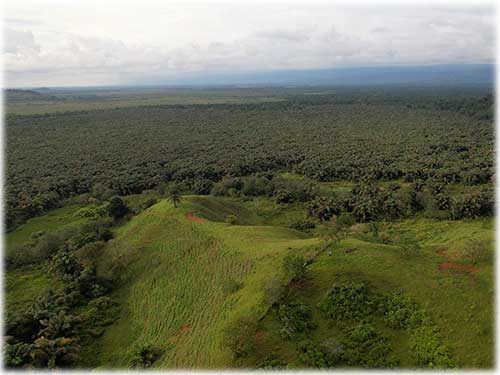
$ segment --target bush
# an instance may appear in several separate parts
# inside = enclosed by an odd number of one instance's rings
[[[425,310],[421,309],[416,303],[409,298],[403,295],[403,293],[396,293],[396,294],[383,298],[381,301],[380,307],[384,316],[384,322],[393,328],[404,328],[404,329],[420,327],[424,322],[430,320]]]
[[[310,229],[314,229],[316,226],[314,222],[310,220],[305,219],[294,222],[289,227],[289,228],[301,231],[306,231]]]
[[[431,325],[424,325],[414,330],[410,338],[410,347],[411,353],[417,365],[432,368],[451,368],[455,366],[454,362],[450,357],[448,350],[440,341],[437,328]]]
[[[224,343],[231,351],[234,359],[246,357],[254,347],[254,338],[257,327],[257,319],[251,315],[247,315],[239,318],[240,319],[235,320],[228,324],[224,331]]]
[[[11,368],[22,367],[29,364],[31,360],[31,353],[33,349],[33,344],[23,343],[25,342],[13,343],[15,344],[6,343],[4,347],[4,359],[6,368]]]
[[[55,255],[52,259],[49,266],[49,270],[54,273],[57,277],[64,280],[72,277],[76,277],[82,269],[81,265],[74,254],[66,249],[64,249]]]
[[[82,314],[82,318],[90,328],[100,327],[108,325],[112,323],[116,320],[118,313],[118,303],[111,298],[106,296],[101,296],[90,301],[87,306],[88,309]]]
[[[321,311],[329,318],[337,320],[356,319],[362,318],[368,315],[374,310],[375,304],[370,295],[367,286],[362,283],[351,283],[339,285],[334,285],[327,294],[320,306]]]
[[[325,353],[319,348],[310,340],[304,340],[299,343],[297,347],[298,357],[301,362],[305,365],[309,367],[316,368],[324,368],[329,367],[328,359]]]
[[[49,339],[44,337],[40,337],[34,341],[33,349],[31,353],[32,361],[35,367],[47,367],[52,369],[58,367],[66,366],[74,362],[79,358],[80,347],[76,338],[58,337],[53,339]]]
[[[332,216],[340,214],[341,208],[339,203],[333,199],[321,196],[315,198],[308,204],[307,209],[307,213],[309,216],[317,218],[322,221],[327,221],[332,218]]]
[[[28,244],[24,244],[22,245],[18,245],[11,248],[6,255],[6,263],[7,267],[11,269],[21,267],[26,265],[31,264],[40,260],[37,256],[37,254],[33,246],[31,246]]]
[[[119,219],[125,216],[129,211],[129,209],[125,203],[120,197],[116,196],[112,198],[111,198],[109,202],[108,209],[109,216],[110,216],[114,219]]]
[[[271,186],[268,179],[263,177],[250,176],[243,180],[243,184],[242,193],[248,196],[256,196],[269,195],[271,191]]]
[[[313,329],[315,326],[312,321],[312,312],[309,306],[302,304],[297,304],[294,303],[290,304],[283,304],[278,307],[278,317],[282,325],[280,332],[285,338],[293,340],[298,338],[302,334],[306,333]]]
[[[238,220],[237,216],[231,214],[231,215],[226,216],[225,221],[227,223],[231,225],[233,225],[237,224]]]
[[[235,178],[225,177],[219,182],[214,184],[211,190],[211,194],[217,196],[237,196],[241,190],[243,186],[242,180],[239,178]]]
[[[51,233],[47,233],[37,239],[35,247],[35,251],[41,259],[46,259],[48,258],[58,251],[63,244],[63,238],[59,234]]]
[[[287,367],[287,363],[279,358],[277,354],[273,353],[270,353],[259,362],[256,367],[259,369],[275,370],[279,370],[286,369]]]
[[[336,224],[341,227],[350,227],[356,223],[354,216],[351,213],[343,212],[337,218]]]
[[[163,350],[151,344],[141,345],[134,349],[132,358],[130,361],[130,367],[140,367],[147,368],[152,366],[160,357],[163,353]]]
[[[94,241],[96,242],[91,242],[85,245],[79,249],[75,253],[77,257],[79,262],[86,266],[95,265],[102,252],[105,245],[105,241]]]
[[[306,272],[306,262],[303,256],[295,254],[289,254],[284,258],[283,263],[283,268],[286,276],[293,280],[300,280],[304,279]]]
[[[346,347],[343,357],[349,365],[356,366],[362,366],[368,368],[386,368],[395,366],[395,362],[388,358],[391,351],[387,338],[377,333],[375,329],[370,323],[362,322],[357,325],[350,330]]]

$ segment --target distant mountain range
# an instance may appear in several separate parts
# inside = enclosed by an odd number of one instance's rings
[[[369,67],[305,70],[287,70],[260,72],[208,72],[186,73],[175,79],[154,83],[165,85],[246,85],[252,86],[257,85],[274,85],[279,86],[288,85],[309,85],[313,86],[324,85],[358,86],[363,85],[451,85],[494,85],[494,65],[490,64],[476,65],[449,65],[415,66]]]

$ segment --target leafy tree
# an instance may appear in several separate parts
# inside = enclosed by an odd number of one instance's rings
[[[178,186],[174,185],[168,190],[167,195],[168,199],[173,203],[174,207],[178,208],[177,207],[181,200],[181,194],[180,190]]]
[[[110,216],[115,219],[119,219],[125,216],[129,211],[129,209],[125,203],[120,197],[116,196],[112,198],[111,198],[109,202],[108,211]]]

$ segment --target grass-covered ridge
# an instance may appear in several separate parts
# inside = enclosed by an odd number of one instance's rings
[[[446,249],[455,254],[452,261],[458,264],[471,264],[464,252],[469,238],[491,243],[493,231],[489,220],[450,222],[425,219],[409,220],[398,223],[378,223],[380,230],[391,233],[412,233],[421,245],[418,255],[405,255],[397,242],[386,244],[367,230],[352,232],[340,242],[324,247],[324,240],[281,226],[261,225],[266,219],[250,209],[254,203],[229,198],[189,196],[176,208],[164,199],[118,229],[103,255],[101,272],[114,272],[121,275],[121,283],[115,294],[123,308],[119,318],[105,333],[94,348],[98,354],[92,365],[128,367],[138,347],[158,347],[162,354],[153,366],[157,368],[181,367],[216,368],[239,366],[255,366],[270,353],[276,354],[291,367],[310,367],[298,359],[294,346],[281,340],[279,322],[273,322],[272,302],[266,300],[266,287],[280,273],[284,257],[293,252],[315,260],[308,266],[306,283],[292,286],[291,296],[311,307],[317,329],[311,332],[311,342],[322,342],[331,336],[342,337],[342,333],[324,318],[317,309],[328,290],[336,282],[358,281],[367,283],[378,293],[392,294],[400,290],[426,310],[439,330],[439,340],[459,367],[489,367],[492,362],[492,291],[486,285],[492,285],[492,266],[489,260],[476,265],[480,271],[472,274],[440,269],[440,264],[447,262],[437,250]],[[246,359],[235,361],[225,342],[225,332],[233,322],[249,317],[256,322],[263,318],[251,340],[254,348]],[[392,356],[401,367],[415,366],[410,349],[411,334],[376,324],[393,349]],[[235,215],[248,225],[232,225],[223,222],[226,215]],[[188,212],[199,218],[210,218],[218,221],[194,222],[187,219]],[[475,329],[463,330],[455,328],[468,321]]]
[[[313,253],[319,241],[315,239],[305,239],[299,232],[279,227],[251,226],[241,226],[215,222],[193,223],[186,218],[186,214],[196,208],[200,198],[187,199],[177,210],[165,199],[133,219],[116,233],[116,239],[110,241],[103,260],[101,272],[108,272],[117,259],[125,259],[122,277],[122,288],[117,292],[124,309],[119,321],[115,326],[110,327],[100,342],[101,350],[100,360],[102,364],[122,367],[128,365],[135,346],[152,345],[161,348],[164,353],[154,366],[161,367],[212,367],[230,366],[231,356],[223,344],[223,332],[226,324],[240,316],[251,314],[257,319],[266,313],[267,307],[263,301],[263,288],[266,281],[274,276],[281,266],[282,258],[291,251]],[[199,208],[200,216],[207,206],[205,201]],[[234,207],[234,203],[228,203],[228,207]]]

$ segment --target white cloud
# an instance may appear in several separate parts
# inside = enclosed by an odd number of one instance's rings
[[[155,77],[159,79],[190,71],[330,68],[340,66],[447,63],[476,63],[493,62],[494,50],[494,9],[488,6],[474,7],[464,5],[424,7],[390,5],[350,7],[344,4],[269,3],[254,5],[247,3],[168,3],[149,1],[127,3],[82,1],[62,2],[55,0],[10,2],[6,8],[4,56],[7,84],[12,85],[26,85],[109,84],[137,82]]]

